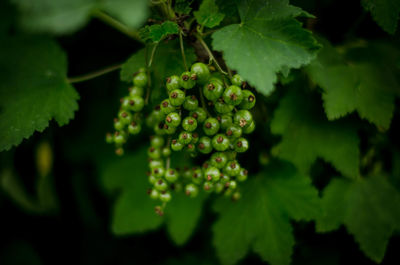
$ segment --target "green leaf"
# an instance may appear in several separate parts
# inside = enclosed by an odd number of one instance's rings
[[[326,232],[338,229],[341,224],[344,224],[350,234],[354,235],[355,239],[359,244],[362,251],[370,258],[376,262],[381,262],[384,256],[388,242],[393,232],[400,230],[400,194],[387,181],[383,176],[374,176],[355,181],[351,181],[342,179],[334,179],[325,189],[323,193],[322,204],[324,213],[321,218],[317,220],[317,230],[320,232]]]
[[[154,208],[160,203],[151,199],[146,192],[151,187],[149,183],[146,174],[148,162],[146,149],[138,149],[133,155],[127,155],[122,158],[108,164],[102,171],[102,175],[103,185],[108,192],[118,191],[118,196],[114,206],[112,221],[112,230],[115,235],[126,235],[145,232],[159,228],[161,224],[166,223],[168,233],[176,244],[181,245],[187,241],[193,232],[200,216],[205,196],[200,196],[194,199],[191,199],[184,195],[179,193],[173,194],[173,198],[166,208],[164,217],[160,217],[155,213]],[[173,156],[172,161],[177,158]]]
[[[193,1],[194,0],[176,0],[175,2],[174,9],[176,13],[181,14],[189,14],[191,12],[192,8],[190,7]]]
[[[355,126],[343,121],[328,122],[324,116],[323,112],[318,104],[319,100],[310,95],[306,95],[292,89],[281,101],[279,106],[274,115],[271,125],[271,129],[272,133],[282,135],[282,140],[276,149],[280,158],[288,160],[295,164],[301,171],[306,172],[318,157],[330,163],[345,176],[353,178],[357,177],[359,173],[359,140]]]
[[[46,38],[13,37],[0,40],[3,44],[0,53],[0,74],[2,82],[0,82],[0,151],[7,150],[13,146],[19,144],[24,138],[28,138],[36,131],[42,132],[49,124],[49,121],[54,118],[60,126],[67,124],[74,117],[74,113],[78,108],[77,102],[79,95],[75,90],[67,81],[66,75],[67,69],[67,62],[65,54],[55,42]]]
[[[140,36],[144,41],[150,40],[153,42],[158,42],[160,41],[167,36],[173,34],[178,34],[179,32],[179,28],[177,24],[168,20],[160,25],[158,24],[147,26],[144,28],[140,30]]]
[[[394,89],[399,87],[393,73],[387,70],[385,66],[370,60],[369,62],[347,61],[325,40],[323,49],[319,54],[318,59],[309,66],[307,70],[314,82],[315,82],[324,89],[323,98],[324,102],[324,106],[328,119],[332,120],[337,119],[355,111],[363,118],[380,127],[388,130],[393,115],[394,107],[395,93]],[[370,50],[368,58],[372,58],[372,54]]]
[[[26,29],[32,31],[45,32],[57,34],[65,34],[72,33],[84,26],[88,22],[93,11],[99,9],[109,14],[128,26],[134,28],[139,26],[144,22],[147,17],[147,0],[137,0],[133,1],[127,0],[106,0],[102,1],[92,0],[59,0],[55,1],[49,0],[37,0],[33,1],[27,0],[11,0],[18,8],[21,14],[20,21],[21,25]]]
[[[300,15],[308,15],[299,8],[289,5],[287,0],[276,0],[272,1],[262,0],[249,1],[241,0],[238,6],[241,19],[241,23],[227,26],[216,32],[212,35],[213,39],[213,48],[224,53],[224,58],[230,68],[235,69],[261,93],[267,95],[271,93],[277,80],[276,73],[281,71],[283,67],[290,68],[298,68],[309,63],[315,57],[316,53],[320,46],[309,31],[303,29],[300,23],[294,18]]]
[[[320,203],[317,190],[311,184],[309,179],[298,174],[291,165],[286,163],[276,162],[259,175],[251,177],[242,187],[242,198],[235,203],[225,198],[219,198],[214,205],[215,211],[220,215],[213,227],[214,243],[218,256],[223,264],[234,264],[244,257],[251,250],[260,255],[262,259],[273,265],[289,264],[295,243],[290,218],[297,221],[304,220],[309,221],[316,218],[320,215]]]
[[[215,2],[215,0],[203,0],[200,6],[199,10],[194,12],[194,15],[198,23],[206,27],[211,28],[218,26],[224,18],[224,14],[219,12],[219,9]]]
[[[362,4],[365,10],[370,11],[374,19],[379,25],[381,27],[386,31],[391,34],[395,33],[397,27],[400,9],[400,0],[362,0]]]

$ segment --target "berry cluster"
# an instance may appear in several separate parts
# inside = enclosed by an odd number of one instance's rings
[[[120,100],[121,104],[120,109],[118,113],[118,117],[114,119],[114,128],[115,130],[114,134],[109,133],[106,135],[106,139],[107,143],[114,143],[116,147],[116,155],[123,155],[124,151],[123,146],[126,142],[129,135],[135,135],[140,133],[142,127],[141,122],[141,116],[140,112],[144,106],[144,98],[143,100],[144,89],[148,83],[148,79],[145,68],[141,68],[133,77],[133,87],[129,88],[129,94]]]
[[[179,76],[174,75],[167,78],[166,87],[169,96],[160,103],[147,118],[146,123],[154,129],[155,135],[151,139],[151,145],[148,151],[149,161],[149,182],[154,186],[149,191],[151,198],[160,200],[163,204],[156,208],[156,212],[161,215],[165,204],[172,199],[171,191],[184,188],[186,194],[191,197],[197,196],[200,189],[209,192],[221,193],[235,200],[240,199],[240,194],[237,188],[237,182],[246,181],[248,171],[240,165],[237,159],[237,154],[245,152],[249,149],[249,142],[244,136],[253,132],[256,126],[250,111],[254,106],[256,101],[255,95],[249,90],[245,89],[247,84],[239,75],[234,75],[229,81],[223,76],[210,73],[208,66],[202,63],[194,63],[189,71],[184,72]],[[201,167],[178,169],[170,167],[171,150],[187,152],[192,157],[200,156],[205,161]],[[198,106],[200,97],[202,106]],[[200,89],[193,89],[196,85]]]

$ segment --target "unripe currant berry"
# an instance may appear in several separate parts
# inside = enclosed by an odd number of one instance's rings
[[[195,74],[193,77],[191,72],[185,72],[181,74],[180,80],[180,84],[182,87],[186,89],[190,89],[194,87],[196,83],[197,76]]]
[[[118,147],[115,151],[115,154],[118,156],[122,156],[124,153],[124,149],[122,147]]]
[[[197,168],[193,170],[192,178],[192,182],[196,184],[201,184],[203,180],[203,171],[199,168]]]
[[[166,87],[168,92],[169,92],[176,89],[180,89],[180,79],[177,75],[173,75],[169,77],[168,77],[166,81]]]
[[[165,122],[168,126],[177,127],[180,125],[181,121],[181,116],[176,112],[172,112],[168,114],[165,119]]]
[[[204,177],[206,181],[211,181],[216,182],[220,179],[220,175],[221,173],[217,167],[215,167],[211,166],[204,170]]]
[[[238,110],[234,115],[233,120],[234,118],[234,123],[244,129],[248,127],[249,127],[253,120],[252,114],[247,110]]]
[[[234,108],[234,106],[226,103],[225,102],[223,99],[224,98],[220,98],[214,103],[214,107],[216,111],[217,112],[221,114],[228,114],[232,112]]]
[[[190,116],[196,119],[198,123],[201,123],[205,121],[207,117],[207,113],[206,112],[203,108],[199,107],[197,108],[193,111],[190,112],[189,115]]]
[[[179,89],[175,89],[170,92],[169,97],[170,103],[174,106],[179,106],[183,104],[185,100],[185,92]]]
[[[203,63],[199,62],[194,64],[191,67],[191,73],[196,74],[197,78],[197,83],[201,85],[205,83],[206,83],[210,76],[210,72],[208,66]]]
[[[114,126],[115,130],[119,131],[123,130],[126,124],[117,118],[115,118],[114,121]]]
[[[155,148],[161,148],[164,144],[165,142],[164,137],[160,136],[151,136],[150,139],[150,145]]]
[[[137,73],[134,77],[133,80],[134,85],[140,87],[144,88],[147,84],[148,80],[147,75],[145,72],[141,72]]]
[[[223,134],[218,134],[214,136],[212,140],[212,144],[215,150],[220,151],[224,151],[228,149],[230,144],[230,142],[227,136]]]
[[[222,152],[216,152],[211,156],[210,161],[211,165],[219,169],[223,169],[228,161],[227,156]]]
[[[234,148],[236,152],[241,153],[246,152],[248,150],[249,146],[249,142],[245,138],[241,137],[234,142]]]
[[[246,134],[250,134],[254,131],[256,126],[254,121],[252,121],[248,127],[243,129],[243,133]]]
[[[230,114],[223,114],[218,116],[217,115],[217,119],[220,123],[220,126],[222,130],[226,130],[230,125],[232,125],[233,121],[232,123],[232,115]]]
[[[245,182],[243,181],[247,180],[248,174],[248,170],[247,170],[243,168],[239,171],[241,172],[236,176],[237,181],[241,182]]]
[[[211,152],[213,148],[211,143],[211,139],[209,137],[205,136],[204,136],[200,138],[198,143],[197,145],[197,149],[200,153],[207,154]]]
[[[158,148],[151,147],[149,148],[147,153],[150,158],[155,159],[160,159],[161,157],[161,150]]]
[[[162,155],[165,157],[169,157],[171,154],[171,149],[168,147],[164,147],[162,150]]]
[[[132,116],[130,112],[123,110],[121,110],[118,114],[119,119],[122,123],[127,124],[131,123],[132,121]]]
[[[192,197],[192,198],[197,197],[198,193],[198,187],[196,185],[192,184],[188,184],[187,186],[186,184],[185,191],[186,195]]]
[[[233,124],[226,129],[226,134],[230,139],[234,139],[238,138],[242,135],[242,131],[241,127],[238,126],[234,124]]]
[[[131,111],[138,112],[142,110],[144,106],[144,101],[142,97],[136,96],[131,96],[129,97],[125,97],[122,101],[122,108],[125,110],[127,110]]]
[[[186,166],[183,168],[183,172],[182,176],[186,179],[190,180],[192,176],[193,172],[193,170]]]
[[[242,90],[243,95],[243,99],[239,106],[239,108],[248,110],[252,109],[255,105],[256,101],[256,98],[254,94],[249,90]]]
[[[229,161],[226,165],[224,169],[224,173],[229,176],[232,177],[233,177],[239,174],[241,169],[239,163],[236,161]]]
[[[227,104],[236,106],[240,104],[243,99],[243,94],[241,88],[237,86],[233,85],[232,85],[225,90],[223,94],[223,98],[225,102]]]
[[[239,74],[236,74],[232,77],[231,82],[232,84],[236,86],[244,88],[243,87],[243,83],[244,85],[245,81]]]
[[[152,110],[152,114],[157,122],[163,121],[165,117],[166,113],[165,115],[161,110],[161,105],[156,105],[153,111]]]
[[[158,178],[162,178],[164,176],[165,172],[165,171],[164,167],[157,167],[153,168],[151,173],[154,177]]]
[[[163,114],[166,115],[176,110],[175,109],[175,108],[171,103],[169,99],[166,99],[162,101],[160,105],[160,109]]]
[[[124,144],[126,142],[126,138],[127,138],[125,133],[117,131],[117,132],[114,133],[114,143],[118,145]]]
[[[106,137],[106,143],[110,144],[114,142],[114,138],[112,134],[111,133],[107,133],[105,139]]]
[[[159,194],[160,194],[156,189],[152,189],[150,193],[150,195],[149,193],[151,199],[155,200],[159,198]]]
[[[142,87],[134,86],[130,88],[129,89],[129,96],[132,97],[143,97],[144,93],[144,89]]]
[[[140,133],[141,129],[141,125],[135,121],[132,121],[128,126],[128,133],[134,135],[136,135]]]
[[[184,102],[183,105],[184,109],[189,110],[187,111],[192,111],[197,109],[198,105],[198,101],[196,97],[197,96],[191,95],[186,97]]]
[[[235,180],[231,180],[229,183],[229,188],[233,190],[235,190],[237,187],[237,182]]]
[[[182,124],[182,128],[187,131],[190,132],[194,131],[195,129],[196,131],[197,125],[197,120],[192,117],[187,117],[183,120]]]
[[[178,141],[185,145],[189,144],[192,140],[192,134],[189,132],[184,131],[180,133],[178,137]]]
[[[233,202],[234,201],[238,201],[241,197],[241,193],[237,191],[233,193],[231,198]]]
[[[199,140],[199,134],[197,132],[193,132],[192,135],[192,139],[191,143],[193,144],[197,144]]]
[[[177,127],[166,125],[168,124],[164,124],[163,126],[163,130],[165,134],[170,135],[174,134],[176,132],[177,128]]]
[[[196,149],[194,144],[190,143],[188,145],[187,143],[186,150],[187,152],[191,153],[195,152]]]
[[[163,167],[164,165],[164,161],[161,159],[149,159],[149,168],[152,169],[159,167]]]
[[[174,151],[181,151],[183,149],[184,145],[184,144],[175,139],[174,138],[171,142],[171,149]]]
[[[172,197],[170,192],[164,192],[166,191],[162,192],[161,192],[159,196],[159,198],[161,202],[165,202],[165,203],[170,201]]]
[[[175,169],[169,168],[171,169],[166,170],[165,175],[165,179],[170,183],[174,183],[178,180],[179,176],[179,174]]]
[[[217,133],[219,131],[220,125],[217,119],[212,117],[207,119],[206,119],[203,125],[203,129],[206,135],[213,135]]]
[[[161,179],[158,179],[154,185],[155,189],[157,189],[159,191],[164,191],[168,189],[168,184],[164,180],[160,178]]]
[[[155,125],[154,126],[153,128],[156,135],[163,135],[165,134],[164,127],[165,124],[162,122],[159,123]]]
[[[203,88],[203,93],[206,98],[211,101],[215,101],[219,98],[220,98],[223,92],[224,92],[224,88],[223,85],[216,81],[209,81]]]
[[[214,183],[207,181],[205,183],[204,181],[203,187],[204,191],[208,192],[209,193],[213,191],[214,189]]]

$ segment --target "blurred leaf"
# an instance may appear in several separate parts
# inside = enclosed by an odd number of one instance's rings
[[[198,23],[206,27],[211,28],[218,26],[224,18],[224,14],[219,12],[218,6],[216,5],[215,0],[203,0],[200,6],[199,10],[194,12],[194,15]]]
[[[299,8],[289,5],[288,0],[276,0],[272,1],[260,0],[250,1],[240,0],[238,6],[241,19],[241,23],[227,26],[215,32],[212,36],[214,49],[224,52],[224,58],[230,68],[234,69],[261,93],[268,96],[274,89],[274,84],[277,80],[276,73],[281,71],[283,67],[289,68],[298,68],[309,63],[315,57],[317,50],[321,47],[313,37],[310,31],[304,30],[301,25],[295,18],[301,15],[311,16]]]
[[[60,34],[71,33],[83,27],[89,20],[92,12],[97,9],[101,9],[130,27],[135,28],[141,25],[147,17],[147,0],[137,0],[133,1],[127,0],[105,0],[101,1],[93,0],[37,0],[33,1],[27,0],[11,0],[18,8],[21,14],[20,21],[22,26],[26,29],[31,31],[46,32],[56,34]]]
[[[397,27],[400,9],[400,0],[362,0],[362,4],[365,10],[370,11],[374,19],[379,25],[382,28],[386,31],[391,34],[395,33]]]
[[[359,244],[362,251],[370,258],[379,264],[384,256],[388,242],[393,233],[400,230],[400,194],[387,181],[383,176],[373,176],[352,181],[341,179],[334,179],[325,189],[323,193],[322,203],[324,212],[323,216],[317,220],[317,230],[320,232],[326,232],[338,229],[341,224],[344,224],[350,234],[354,235],[355,239]]]
[[[5,248],[0,252],[0,264],[5,265],[41,265],[42,263],[39,255],[32,246],[28,243],[24,241],[17,241],[6,244]]]
[[[149,26],[144,27],[140,32],[140,37],[145,41],[150,40],[153,42],[158,42],[160,41],[167,36],[173,34],[177,34],[179,31],[178,25],[175,22],[167,21],[161,24],[157,24]]]
[[[385,67],[378,64],[372,59],[373,54],[371,50],[369,53],[369,62],[358,62],[356,61],[348,62],[326,41],[324,41],[324,47],[319,54],[318,59],[311,64],[307,69],[312,79],[325,90],[323,94],[324,106],[328,119],[332,120],[337,119],[355,111],[363,118],[380,127],[388,129],[393,115],[395,95],[395,89],[400,87],[391,71],[387,71]],[[382,54],[377,55],[381,58]]]
[[[341,121],[330,122],[326,120],[320,107],[315,103],[319,100],[309,95],[307,95],[291,90],[281,101],[279,106],[276,110],[271,125],[271,129],[272,133],[282,135],[282,140],[277,148],[279,157],[293,162],[301,171],[306,172],[318,157],[322,158],[330,163],[347,177],[356,178],[359,173],[359,139],[357,133],[357,129],[354,125]]]
[[[189,6],[192,4],[193,0],[177,0],[175,1],[174,10],[179,14],[189,14],[191,12],[192,8]]]
[[[49,121],[54,118],[60,126],[67,124],[74,117],[74,113],[78,108],[77,100],[80,97],[73,87],[68,83],[66,78],[67,66],[67,60],[65,54],[55,42],[46,38],[13,37],[0,40],[3,44],[0,50],[0,76],[2,80],[0,84],[0,151],[7,150],[13,146],[19,144],[24,138],[28,138],[36,131],[42,132],[49,124]]]
[[[173,198],[166,208],[164,217],[158,216],[153,209],[160,203],[150,199],[146,191],[151,187],[149,183],[146,174],[148,162],[146,149],[138,149],[133,155],[127,155],[106,166],[103,172],[102,180],[105,188],[109,191],[118,190],[119,194],[114,206],[112,229],[115,234],[120,235],[125,235],[137,233],[143,233],[158,228],[161,224],[165,222],[170,235],[176,244],[181,245],[185,243],[193,232],[200,216],[203,202],[206,197],[202,196],[192,199],[180,194],[173,193]]]
[[[262,260],[274,265],[279,264],[289,264],[295,242],[293,235],[290,219],[311,221],[320,215],[320,205],[317,191],[311,184],[309,179],[297,173],[291,165],[287,163],[275,162],[263,172],[256,176],[249,179],[242,187],[242,198],[236,202],[229,201],[225,198],[221,198],[216,201],[214,208],[219,215],[217,222],[213,225],[214,243],[218,256],[223,264],[234,264],[244,257],[250,249],[261,256]]]

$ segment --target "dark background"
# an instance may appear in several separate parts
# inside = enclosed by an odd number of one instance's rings
[[[35,151],[39,143],[44,140],[49,141],[53,148],[54,162],[53,169],[56,191],[60,205],[58,213],[44,216],[26,213],[0,191],[0,264],[52,264],[218,264],[212,245],[211,226],[216,217],[207,203],[202,217],[194,235],[184,247],[176,247],[163,229],[141,235],[120,238],[112,235],[110,231],[110,211],[112,201],[106,198],[99,184],[99,175],[96,169],[96,164],[102,155],[113,155],[113,149],[103,144],[104,133],[112,128],[112,119],[118,108],[120,89],[119,75],[117,71],[104,76],[76,85],[81,98],[79,102],[80,109],[75,115],[75,119],[68,125],[60,128],[54,123],[42,134],[37,133],[18,147],[6,153],[0,153],[1,162],[10,158],[29,193],[34,193],[33,185],[36,174],[35,163]],[[89,25],[74,35],[58,38],[59,42],[68,54],[69,68],[69,76],[76,76],[124,61],[141,45],[98,21],[92,20]],[[297,0],[290,3],[301,7],[317,17],[316,21],[306,26],[337,44],[353,38],[375,39],[398,38],[389,36],[378,27],[369,14],[362,9],[359,1],[334,1],[326,0],[305,1]],[[295,236],[297,241],[294,251],[293,264],[373,264],[360,250],[353,237],[348,234],[344,228],[328,234],[315,234],[313,223],[294,223]],[[400,239],[398,235],[391,238],[383,264],[400,264],[400,258],[396,252],[400,247]],[[397,108],[392,124],[391,135],[397,135],[400,116]],[[250,254],[241,264],[264,264],[257,256]]]

